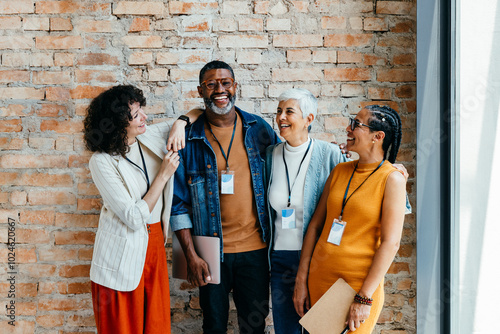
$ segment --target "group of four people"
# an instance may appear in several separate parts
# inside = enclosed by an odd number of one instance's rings
[[[235,107],[237,85],[232,68],[222,61],[211,61],[200,70],[198,91],[205,104],[205,110],[193,110],[173,123],[167,142],[168,126],[163,123],[146,126],[146,116],[142,108],[146,102],[141,91],[131,86],[116,86],[91,101],[85,121],[85,140],[89,150],[95,152],[89,162],[92,177],[104,201],[96,237],[90,275],[95,318],[98,333],[170,333],[170,295],[164,244],[167,240],[168,221],[184,250],[188,265],[188,281],[199,288],[204,333],[227,333],[229,294],[232,290],[237,311],[240,333],[264,333],[269,307],[269,289],[270,285],[275,333],[302,333],[298,320],[326,291],[338,278],[342,278],[358,292],[346,320],[352,331],[371,333],[383,306],[383,279],[398,249],[404,221],[406,178],[393,167],[401,139],[401,122],[397,112],[385,106],[369,106],[360,111],[347,127],[347,149],[358,153],[359,160],[349,161],[337,145],[310,138],[309,131],[317,111],[317,99],[306,89],[290,89],[279,97],[276,120],[283,143],[266,120]],[[220,284],[212,284],[208,264],[196,253],[192,235],[218,237],[220,241]],[[221,179],[232,186],[221,185]]]

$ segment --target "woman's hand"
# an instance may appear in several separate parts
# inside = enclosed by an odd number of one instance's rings
[[[174,151],[177,152],[185,147],[185,128],[187,124],[186,121],[180,120],[176,120],[173,124],[169,133],[166,149],[170,151]]]
[[[297,280],[295,284],[293,298],[294,306],[297,313],[300,317],[303,317],[305,313],[309,310],[310,306],[310,300],[308,291],[307,282],[302,282]]]
[[[177,168],[179,165],[179,160],[180,158],[177,152],[169,151],[164,157],[163,161],[159,170],[158,175],[162,175],[164,177],[168,180],[175,172]]]
[[[353,302],[350,307],[349,313],[348,314],[346,323],[349,327],[350,331],[354,331],[361,326],[362,323],[369,317],[370,313],[371,306],[354,302]]]

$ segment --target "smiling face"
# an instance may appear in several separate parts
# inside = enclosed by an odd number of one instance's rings
[[[233,109],[235,104],[237,83],[235,82],[229,87],[224,87],[224,80],[220,79],[229,78],[233,79],[231,72],[227,69],[213,69],[207,71],[204,75],[201,86],[198,86],[198,91],[201,97],[203,97],[206,107],[215,113],[221,115],[227,114]],[[211,88],[207,86],[206,82],[211,82],[211,80],[215,80],[215,87]]]
[[[147,116],[144,112],[139,102],[135,102],[129,105],[131,111],[130,111],[132,119],[126,129],[128,142],[129,145],[135,142],[135,138],[139,135],[145,133],[146,129],[146,122]]]
[[[290,99],[285,101],[280,101],[277,108],[276,119],[281,136],[292,146],[297,146],[305,142],[308,137],[308,127],[314,118],[312,114],[311,114],[304,118],[298,101],[294,99]]]
[[[376,136],[377,132],[372,132],[367,126],[357,125],[353,131],[349,124],[346,128],[347,133],[347,137],[346,150],[353,151],[359,153],[364,150],[370,150],[373,146],[373,141],[377,139]],[[362,109],[355,117],[356,120],[363,124],[369,124],[369,120],[371,116],[371,112],[366,109]]]

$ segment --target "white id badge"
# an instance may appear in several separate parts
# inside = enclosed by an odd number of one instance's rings
[[[338,219],[334,219],[331,229],[330,233],[327,240],[328,242],[339,246],[342,238],[346,223],[343,221],[339,221]]]
[[[281,223],[282,229],[294,229],[296,228],[295,209],[296,208],[290,207],[281,210],[282,212],[282,216]]]
[[[221,173],[220,177],[221,181],[221,194],[234,194],[234,171],[232,171],[222,170]]]

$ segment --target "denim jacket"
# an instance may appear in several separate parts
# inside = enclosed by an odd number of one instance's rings
[[[338,146],[324,141],[312,139],[314,142],[311,158],[306,174],[304,189],[303,218],[303,235],[304,237],[309,223],[314,213],[322,193],[325,184],[333,168],[339,163],[349,161],[341,152]],[[266,154],[266,177],[268,181],[268,189],[270,189],[270,185],[272,181],[273,162],[272,157],[274,150],[285,145],[281,143],[267,149]],[[268,202],[268,208],[270,221],[271,231],[274,231],[274,224],[276,217],[276,213]],[[271,244],[275,240],[271,240]]]
[[[203,113],[196,122],[186,129],[186,147],[179,152],[180,158],[180,163],[175,175],[174,192],[170,223],[173,231],[187,228],[192,229],[192,234],[200,236],[215,236],[220,238],[221,252],[221,260],[223,260],[223,250],[222,229],[219,196],[219,182],[216,155],[205,135],[204,123],[206,122],[206,117]],[[267,198],[264,165],[265,151],[268,146],[273,145],[280,141],[278,137],[270,125],[259,116],[253,115],[236,108],[242,122],[244,143],[247,153],[252,179],[254,197],[256,202],[258,218],[262,231],[263,242],[269,242],[270,232],[267,208]]]

